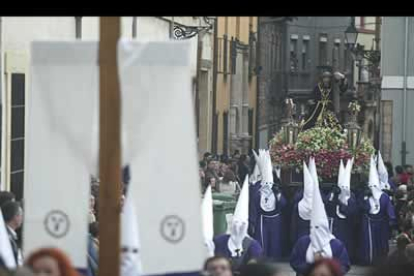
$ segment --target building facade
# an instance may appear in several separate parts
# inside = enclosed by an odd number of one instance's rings
[[[280,128],[284,117],[285,109],[284,102],[286,98],[293,98],[297,106],[296,113],[297,117],[306,117],[309,112],[307,101],[313,97],[312,92],[317,83],[324,68],[329,67],[333,70],[338,70],[344,73],[351,84],[347,92],[341,99],[341,108],[340,121],[346,121],[347,104],[354,93],[354,62],[345,40],[345,30],[350,23],[351,17],[298,17],[294,18],[284,17],[259,17],[259,65],[261,69],[259,75],[257,141],[256,147],[267,148],[268,142]]]
[[[32,41],[41,40],[63,41],[84,40],[99,40],[99,17],[1,17],[0,21],[1,97],[1,135],[2,139],[1,148],[1,181],[0,189],[12,190],[20,198],[23,193],[24,178],[25,134],[25,126],[27,119],[26,105],[29,89],[28,85],[30,62],[30,46]],[[192,76],[194,81],[194,107],[197,118],[197,129],[200,153],[211,150],[212,114],[212,87],[213,29],[208,30],[188,39],[191,45]],[[166,41],[172,39],[184,39],[175,35],[174,27],[206,27],[206,22],[199,17],[121,17],[122,37],[144,41]]]
[[[230,154],[238,150],[242,153],[247,153],[252,147],[254,142],[256,107],[256,93],[257,89],[256,66],[257,17],[218,17],[216,29],[216,79],[214,124],[213,139],[213,151],[220,154]]]
[[[414,116],[414,82],[414,17],[383,17],[382,22],[381,45],[381,64],[382,84],[381,107],[381,149],[385,159],[392,162],[394,166],[401,164],[414,164],[414,126],[411,121]]]

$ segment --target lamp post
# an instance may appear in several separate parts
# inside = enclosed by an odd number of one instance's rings
[[[368,85],[368,91],[374,91],[373,96],[365,95],[365,101],[371,102],[368,106],[378,109],[380,104],[376,103],[380,100],[380,79],[379,68],[381,55],[378,47],[374,47],[370,50],[365,50],[364,46],[357,43],[358,35],[358,31],[355,25],[355,17],[352,17],[350,24],[345,31],[345,37],[348,49],[351,51],[353,58],[357,63],[359,70],[358,78],[359,84],[363,84]],[[373,143],[374,141],[374,146],[379,149],[379,138],[376,134]],[[379,116],[378,115],[378,110],[374,111],[375,117]],[[357,125],[355,120],[355,123],[351,123],[351,127]],[[379,128],[379,125],[376,126]]]
[[[355,26],[355,17],[351,17],[351,24],[347,28],[345,31],[345,37],[346,43],[351,50],[353,49],[356,44],[358,36],[358,31]]]

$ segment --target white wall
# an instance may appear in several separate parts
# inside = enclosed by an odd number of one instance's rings
[[[25,51],[30,49],[30,43],[34,40],[69,40],[75,38],[75,17],[3,17],[3,51],[13,50],[14,51]]]

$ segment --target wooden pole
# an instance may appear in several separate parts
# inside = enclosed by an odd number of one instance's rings
[[[120,97],[117,64],[117,43],[120,36],[120,17],[100,17],[100,26],[99,59],[100,71],[99,75],[100,99],[100,135],[99,172],[100,178],[99,201],[99,227],[100,233],[99,268],[99,276],[119,276],[120,272],[120,221],[121,175],[120,144]]]

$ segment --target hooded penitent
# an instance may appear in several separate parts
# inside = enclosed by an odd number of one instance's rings
[[[142,274],[142,268],[141,259],[139,253],[140,246],[139,235],[137,224],[137,219],[134,201],[130,193],[128,193],[123,209],[121,217],[121,244],[122,248],[121,263],[121,276],[137,276]]]
[[[318,182],[314,186],[313,194],[312,211],[310,226],[310,244],[306,253],[306,260],[309,264],[314,262],[314,254],[318,253],[322,255],[322,257],[328,258],[332,258],[332,250],[330,245],[330,241],[335,238],[331,233],[329,229],[329,224],[324,205],[319,188]]]
[[[235,210],[233,218],[231,224],[230,237],[228,241],[228,248],[232,255],[232,257],[236,257],[242,255],[243,245],[242,247],[244,238],[248,236],[247,231],[248,231],[249,201],[249,193],[248,176],[246,176]]]
[[[378,152],[378,171],[380,183],[380,186],[381,190],[389,190],[390,188],[390,186],[388,182],[389,176],[388,178],[388,173],[387,168],[386,168],[382,157],[380,152]]]
[[[350,186],[352,169],[353,165],[353,160],[355,159],[351,158],[353,159],[347,161],[347,163],[346,168],[343,168],[343,164],[341,159],[342,173],[342,175],[340,171],[340,176],[338,179],[338,185],[341,190],[340,194],[339,194],[338,198],[341,203],[345,205],[348,205],[348,201],[351,196],[351,193]],[[336,210],[337,214],[340,218],[346,218],[346,216],[342,214],[339,210],[339,205],[338,205]],[[341,171],[341,166],[340,169]]]
[[[251,184],[255,184],[262,179],[261,176],[261,174],[259,166],[260,158],[258,154],[253,150],[253,154],[256,162],[253,172],[249,179],[249,183]]]
[[[368,187],[370,188],[372,195],[369,199],[370,207],[370,214],[378,214],[380,210],[380,199],[383,192],[382,191],[380,186],[380,182],[379,178],[374,159],[375,158],[371,157],[370,164],[369,180]]]
[[[214,254],[214,245],[213,238],[214,234],[213,215],[213,202],[211,186],[208,186],[204,195],[201,208],[202,210],[202,215],[203,231],[205,242],[205,244],[208,250],[209,256],[213,256]]]
[[[313,179],[305,162],[303,164],[304,186],[303,196],[301,200],[299,201],[298,206],[298,212],[300,217],[304,220],[311,220],[313,195],[314,183]]]
[[[309,170],[313,179],[315,186],[316,184],[319,188],[319,182],[317,172],[315,161],[316,160],[312,157],[311,156],[309,163]]]
[[[264,153],[263,170],[262,174],[262,178],[260,192],[261,195],[260,200],[260,205],[263,210],[268,212],[274,210],[276,206],[276,199],[273,191],[272,188],[274,184],[273,179],[273,169],[270,156],[269,151],[266,150]]]

